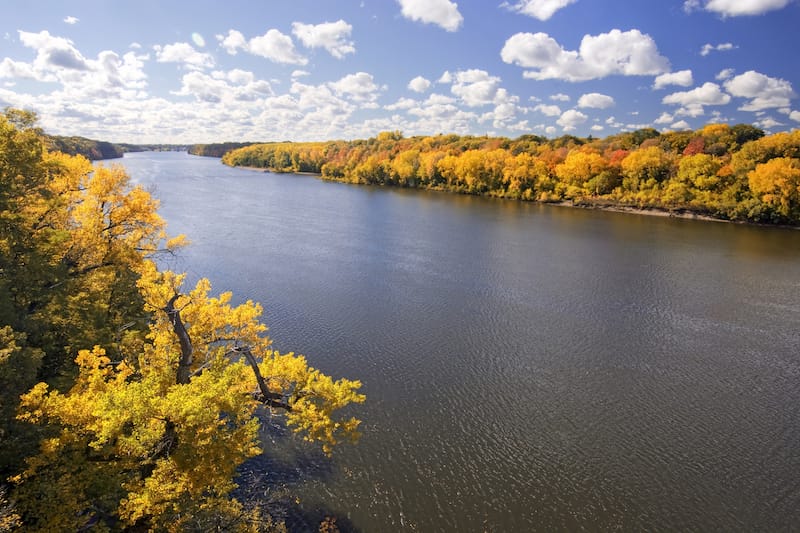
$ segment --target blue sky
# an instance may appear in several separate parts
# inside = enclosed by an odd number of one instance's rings
[[[0,25],[0,105],[34,109],[48,133],[81,135],[110,141],[179,143],[236,140],[317,140],[367,138],[385,130],[400,130],[406,135],[447,133],[516,136],[529,133],[554,137],[566,134],[604,136],[647,126],[667,130],[695,129],[712,122],[750,123],[771,132],[800,128],[800,61],[797,57],[800,0],[388,0],[194,1],[20,0],[6,3]]]

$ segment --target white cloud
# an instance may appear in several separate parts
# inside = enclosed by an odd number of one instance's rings
[[[431,86],[431,82],[422,76],[418,76],[409,81],[408,88],[413,91],[418,93],[422,93],[428,90]]]
[[[0,64],[0,78],[40,79],[40,81],[55,81],[55,77],[48,80],[43,76],[38,75],[31,65],[23,62],[18,62],[6,57]]]
[[[663,112],[654,122],[654,124],[668,124],[674,121],[674,116],[666,112]]]
[[[553,126],[547,126],[545,129],[545,133],[548,135],[554,135],[557,131],[557,129]]]
[[[453,78],[451,73],[449,71],[445,71],[440,77],[437,81],[437,83],[445,84],[449,84],[453,82]]]
[[[556,79],[571,81],[583,81],[602,78],[612,75],[657,75],[669,70],[669,61],[659,54],[656,44],[651,37],[635,29],[625,32],[616,29],[596,36],[584,35],[578,51],[567,51],[554,39],[545,33],[517,33],[507,40],[501,52],[501,57],[504,62],[532,69],[524,72],[524,77],[537,80]]]
[[[247,48],[250,53],[269,59],[274,62],[278,63],[306,65],[309,61],[296,51],[292,40],[290,36],[286,35],[275,29],[270,29],[264,35],[255,37],[249,40]]]
[[[247,40],[241,32],[231,29],[227,35],[216,35],[217,40],[220,41],[221,46],[231,55],[236,55],[238,50],[247,48]]]
[[[791,111],[789,115],[789,117],[790,119],[795,121],[800,122],[800,111]]]
[[[670,127],[674,130],[690,130],[692,129],[689,123],[684,120],[682,120],[672,124]]]
[[[294,79],[302,77],[309,76],[311,73],[307,71],[298,69],[299,70],[294,70],[291,74],[291,78]]]
[[[562,127],[564,131],[572,131],[579,125],[584,123],[588,118],[588,116],[576,110],[566,110],[561,116],[556,122],[556,123]]]
[[[292,32],[307,48],[324,48],[334,57],[338,59],[342,58],[347,54],[355,53],[354,43],[349,38],[353,27],[342,19],[335,22],[327,22],[316,25],[306,24],[295,21],[292,25]]]
[[[750,98],[752,100],[738,109],[745,111],[759,111],[772,108],[790,107],[790,100],[796,96],[790,82],[782,79],[773,78],[751,70],[726,81],[724,85],[727,91],[738,97]]]
[[[62,20],[67,24],[72,25],[73,25],[80,21],[79,20],[79,19],[73,16],[68,16]]]
[[[460,98],[462,102],[468,106],[473,107],[494,103],[500,86],[500,78],[498,77],[489,75],[486,71],[475,69],[457,72],[454,76],[454,80],[451,89],[452,93]]]
[[[714,12],[726,17],[731,17],[749,15],[760,15],[775,10],[781,9],[788,5],[791,0],[705,0],[702,2],[699,0],[686,0],[684,3],[684,10],[690,12],[701,8],[707,11]]]
[[[415,107],[418,103],[417,101],[409,98],[401,98],[393,104],[388,105],[384,106],[385,109],[390,110],[407,110]]]
[[[40,71],[56,68],[74,70],[89,70],[86,60],[76,48],[71,40],[50,35],[48,31],[42,31],[38,33],[19,31],[20,40],[22,44],[37,51],[37,56],[33,64],[35,70]]]
[[[331,82],[329,85],[337,94],[351,97],[355,101],[363,102],[376,100],[380,89],[375,83],[372,75],[365,72],[360,72],[348,75],[335,82]]]
[[[717,45],[713,45],[708,43],[702,46],[700,52],[700,56],[707,56],[710,52],[715,51],[729,51],[738,48],[731,43],[722,43]]]
[[[508,6],[511,10],[545,21],[549,19],[559,10],[567,6],[576,2],[578,0],[519,0],[516,4]]]
[[[591,130],[594,131],[600,132],[604,130],[605,128],[605,127],[599,124],[595,124],[591,126]]]
[[[157,61],[165,63],[168,62],[182,63],[191,68],[206,68],[214,66],[214,59],[210,54],[200,52],[187,42],[179,42],[162,46],[158,45],[154,46]]]
[[[764,117],[754,122],[754,125],[765,130],[769,130],[776,127],[785,125],[784,124],[776,120],[772,117]]]
[[[731,78],[735,72],[735,70],[731,68],[726,68],[728,69],[724,69],[718,73],[714,78],[720,81],[723,81]]]
[[[716,83],[706,82],[705,84],[689,91],[676,92],[666,96],[662,99],[662,103],[683,106],[678,110],[677,114],[695,117],[704,115],[704,106],[715,105],[724,105],[729,103],[731,99],[730,95],[723,92]]]
[[[567,102],[571,100],[570,96],[563,93],[556,93],[558,94],[551,95],[549,98],[554,101],[558,101]]]
[[[237,69],[227,72],[215,71],[210,75],[197,71],[188,73],[183,76],[181,89],[174,94],[185,96],[193,96],[200,101],[216,103],[221,102],[252,101],[269,96],[273,94],[270,84],[262,80],[256,80],[252,72]]]
[[[240,49],[254,55],[266,58],[276,63],[305,65],[309,62],[303,55],[297,52],[291,37],[275,29],[270,29],[263,35],[248,40],[240,31],[231,29],[226,36],[219,33],[216,37],[222,47],[231,55],[236,55]]]
[[[402,15],[408,19],[425,23],[432,23],[438,25],[444,29],[451,32],[458,30],[464,20],[458,9],[458,5],[448,0],[397,0],[401,6]]]
[[[561,115],[562,111],[557,105],[550,105],[540,104],[532,108],[536,111],[538,111],[547,116],[557,116]]]
[[[682,71],[667,73],[657,76],[654,82],[653,89],[656,90],[671,85],[676,85],[686,87],[690,86],[694,83],[691,69],[682,70]]]
[[[598,93],[587,93],[580,97],[577,104],[579,108],[588,108],[605,109],[615,105],[614,99],[610,96]]]

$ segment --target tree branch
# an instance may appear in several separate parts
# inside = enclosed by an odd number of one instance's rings
[[[261,373],[256,360],[249,347],[235,347],[228,353],[235,353],[244,355],[255,375],[259,390],[257,398],[262,402],[271,407],[279,408],[288,411],[292,410],[292,405],[285,401],[282,394],[270,391],[268,386]]]
[[[180,296],[177,292],[167,303],[163,310],[167,315],[172,326],[173,331],[178,338],[181,351],[181,356],[179,362],[176,381],[177,384],[189,384],[191,376],[190,372],[193,359],[193,346],[187,330],[180,316],[180,311],[175,308],[175,303]]]

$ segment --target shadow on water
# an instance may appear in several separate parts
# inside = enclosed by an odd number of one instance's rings
[[[339,531],[343,533],[360,533],[354,524],[346,517],[324,506],[308,504],[296,498],[296,486],[311,482],[323,482],[332,478],[336,470],[335,458],[327,457],[319,447],[306,443],[294,436],[281,418],[262,413],[260,438],[264,452],[241,465],[236,480],[238,487],[232,495],[249,507],[256,507],[276,521],[284,523],[290,532]],[[321,529],[323,522],[336,528]]]

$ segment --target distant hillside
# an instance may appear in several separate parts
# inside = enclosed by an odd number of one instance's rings
[[[122,157],[126,150],[122,147],[105,141],[99,141],[77,136],[61,136],[47,135],[45,139],[50,150],[62,152],[71,155],[82,155],[91,160],[99,160],[117,158]]]
[[[194,155],[220,158],[228,152],[237,149],[242,148],[256,144],[262,144],[264,143],[250,142],[225,142],[221,143],[199,144],[191,145],[188,150],[188,153]]]
[[[114,143],[99,141],[77,136],[67,136],[43,135],[49,150],[62,152],[71,155],[82,155],[91,161],[110,159],[123,157],[123,153],[132,152],[155,151],[187,151],[187,145],[155,144],[138,145],[123,143]],[[244,143],[239,143],[244,147]]]

